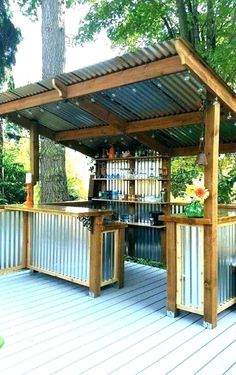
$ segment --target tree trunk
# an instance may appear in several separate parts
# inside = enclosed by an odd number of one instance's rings
[[[180,35],[182,37],[191,42],[190,37],[189,29],[188,24],[187,13],[185,7],[184,0],[176,0],[177,11],[177,15],[179,19]]]
[[[208,51],[210,51],[214,50],[216,45],[215,26],[215,19],[214,12],[213,1],[211,0],[207,0],[207,25],[206,40],[206,44]]]
[[[51,78],[52,77],[63,72],[64,68],[65,54],[65,27],[64,23],[65,9],[65,0],[42,0],[42,73],[43,79]],[[48,202],[56,202],[68,199],[68,195],[67,182],[65,168],[65,151],[64,146],[57,144],[50,140],[45,138],[41,138],[40,169],[41,193],[41,201],[45,203]]]

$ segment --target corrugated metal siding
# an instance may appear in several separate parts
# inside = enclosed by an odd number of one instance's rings
[[[21,266],[23,260],[22,258],[23,254],[22,250],[23,242],[23,216],[22,212],[12,212],[0,211],[0,269],[2,270]]]
[[[113,279],[115,275],[114,274],[115,251],[115,232],[106,232],[102,234],[103,237],[102,242],[103,240],[102,260],[102,282],[107,281]]]
[[[33,267],[71,277],[87,282],[89,277],[88,270],[90,239],[90,233],[76,217],[39,213],[30,214],[31,222],[31,260],[30,262]]]
[[[134,230],[134,254],[135,256],[160,262],[162,260],[161,257],[161,231],[155,228],[149,227],[148,228],[142,227],[135,227]]]
[[[187,307],[201,310],[203,305],[203,238],[204,230],[203,226],[177,225],[177,243],[179,244],[177,250],[177,259],[179,260],[177,263],[177,277],[180,283],[180,286],[178,290],[178,303]]]
[[[218,250],[219,257],[218,264],[219,269],[218,284],[218,304],[221,305],[227,302],[236,296],[236,273],[234,267],[231,265],[236,262],[236,223],[219,226],[218,231],[218,245],[219,243]]]

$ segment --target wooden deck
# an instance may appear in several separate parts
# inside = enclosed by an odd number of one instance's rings
[[[236,309],[232,307],[220,314],[217,328],[210,330],[203,329],[201,316],[183,312],[175,319],[166,316],[165,306],[166,300],[166,271],[127,262],[125,274],[125,287],[119,290],[111,286],[103,289],[101,297],[95,299],[89,298],[87,288],[42,274],[26,272],[0,278],[0,295],[1,299],[0,320],[0,335],[5,336],[5,345],[0,351],[0,375],[47,375],[51,374],[72,375],[89,374],[94,375],[119,374],[149,374],[153,375],[172,374],[231,375],[236,374]]]

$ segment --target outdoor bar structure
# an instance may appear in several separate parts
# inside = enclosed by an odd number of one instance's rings
[[[7,254],[12,254],[23,249],[23,255],[14,267],[27,267],[71,280],[88,286],[92,295],[99,295],[101,286],[115,282],[123,286],[123,260],[122,253],[125,245],[127,253],[138,256],[146,255],[156,260],[166,260],[168,282],[167,313],[174,317],[180,309],[202,314],[205,327],[212,328],[217,325],[217,314],[236,302],[236,211],[231,207],[218,208],[218,154],[236,152],[236,95],[184,40],[180,39],[161,43],[126,54],[107,61],[0,94],[0,115],[30,131],[31,145],[31,169],[34,185],[39,179],[39,134],[96,159],[96,171],[90,182],[89,199],[87,203],[62,203],[55,206],[27,206],[23,205],[3,207],[0,214],[1,226],[1,244],[8,242],[6,227],[9,219],[20,237],[12,237]],[[204,205],[204,218],[187,218],[178,205],[170,202],[170,189],[171,157],[197,155],[199,151],[199,141],[202,136],[207,163],[204,168],[204,183],[210,194]],[[8,264],[7,255],[1,253],[1,268],[12,268],[12,264]],[[89,232],[87,223],[92,224]]]

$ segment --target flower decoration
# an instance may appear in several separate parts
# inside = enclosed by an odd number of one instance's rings
[[[200,183],[198,184],[187,185],[185,193],[185,197],[190,201],[197,201],[203,203],[205,199],[207,199],[209,195],[209,191]]]
[[[203,217],[204,215],[204,206],[203,204],[205,199],[207,199],[209,195],[209,192],[200,181],[199,183],[188,185],[186,186],[185,197],[188,202],[187,206],[185,208],[185,215],[189,217]]]

